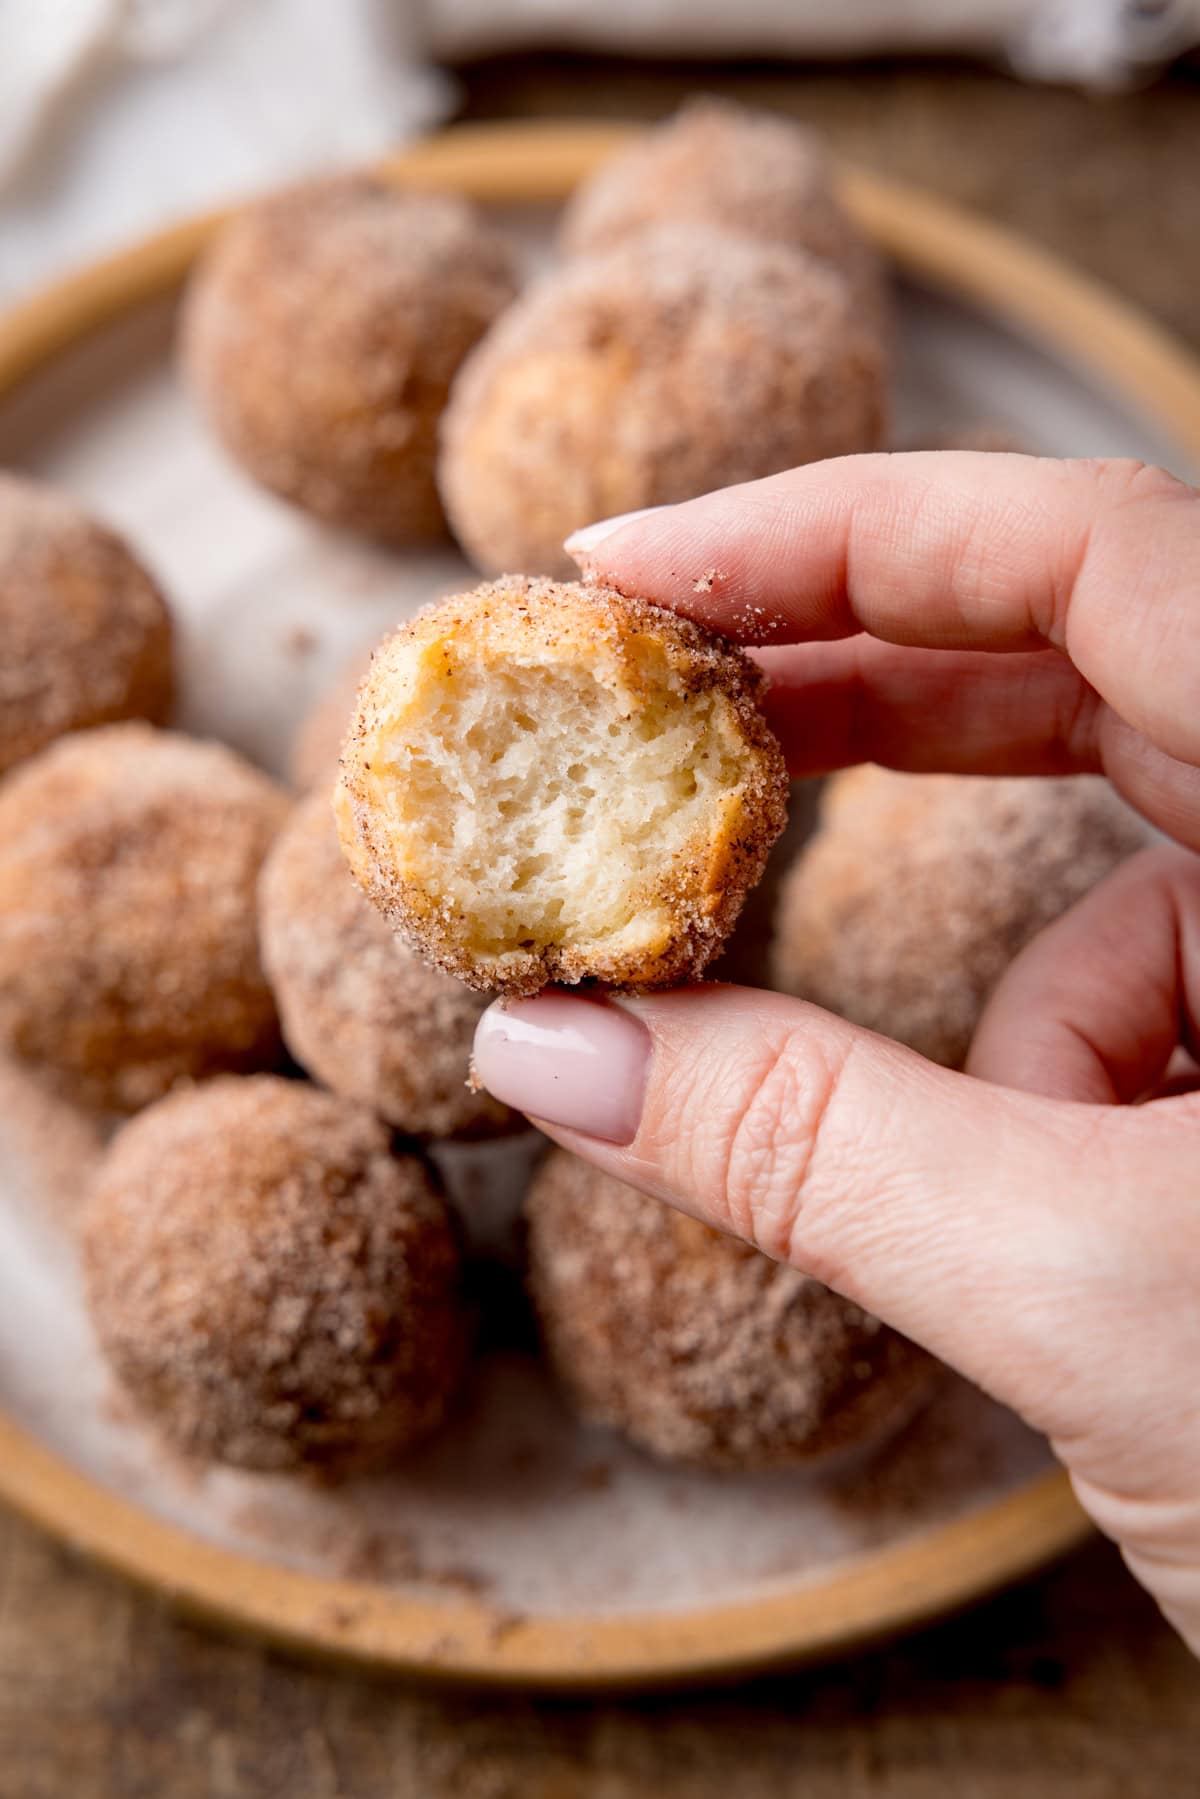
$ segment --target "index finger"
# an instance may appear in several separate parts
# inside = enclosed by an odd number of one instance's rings
[[[644,595],[748,645],[838,639],[862,631],[891,644],[1004,652],[1053,647],[1069,657],[1082,676],[1119,715],[1176,758],[1200,762],[1200,494],[1160,469],[1125,461],[1064,461],[1009,454],[927,452],[849,457],[808,466],[576,534],[567,544],[586,575]]]

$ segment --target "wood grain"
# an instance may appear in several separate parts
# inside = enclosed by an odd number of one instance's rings
[[[1190,1799],[1200,1745],[1200,1672],[1106,1545],[1096,1544],[1052,1573],[903,1644],[817,1670],[698,1695],[659,1695],[634,1701],[533,1700],[431,1690],[298,1663],[245,1642],[225,1642],[108,1575],[84,1567],[24,1526],[0,1518],[0,1793],[7,1799],[633,1799],[1137,1799]]]

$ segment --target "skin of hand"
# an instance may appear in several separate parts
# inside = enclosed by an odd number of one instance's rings
[[[1086,1507],[1194,1650],[1200,1652],[1200,1099],[1173,1071],[1200,1047],[1200,614],[1200,493],[1145,465],[942,452],[840,459],[590,529],[568,542],[585,575],[648,596],[751,646],[772,678],[766,707],[797,775],[869,760],[912,770],[1041,774],[1101,772],[1178,846],[1151,847],[1125,864],[1018,957],[986,1008],[965,1073],[953,1073],[799,1000],[717,984],[610,1003],[557,991],[485,1013],[476,1038],[476,1072],[495,1096],[532,1115],[551,1137],[609,1173],[820,1278],[941,1356],[1049,1436]]]

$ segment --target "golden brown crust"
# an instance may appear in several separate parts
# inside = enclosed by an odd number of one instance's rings
[[[248,209],[223,232],[192,282],[184,319],[184,360],[191,382],[227,448],[263,486],[330,522],[398,543],[425,540],[445,530],[433,475],[437,425],[460,361],[518,288],[514,260],[506,243],[461,199],[404,192],[365,176],[344,176],[304,185]]]
[[[367,1104],[399,1129],[415,1136],[488,1136],[521,1123],[508,1108],[468,1084],[473,1032],[487,1001],[447,975],[431,968],[393,933],[356,884],[341,852],[327,787],[299,803],[272,848],[260,881],[260,934],[264,962],[276,996],[289,1050],[311,1074],[341,1095]]]
[[[139,716],[160,723],[167,715],[173,694],[172,633],[167,607],[160,590],[121,537],[94,521],[64,496],[34,482],[0,472],[0,774],[68,731]]]
[[[360,885],[391,924],[438,966],[481,991],[528,995],[551,983],[597,982],[618,989],[647,990],[695,980],[722,947],[786,820],[787,780],[783,756],[757,705],[763,677],[744,654],[687,619],[600,586],[513,576],[426,608],[379,647],[361,691],[355,721],[345,746],[335,804],[343,849]],[[664,862],[638,901],[645,911],[661,908],[670,922],[660,936],[631,952],[573,943],[508,943],[500,953],[481,957],[472,941],[471,921],[433,890],[417,833],[397,831],[389,796],[398,778],[388,747],[403,732],[405,707],[418,680],[450,678],[466,660],[487,671],[490,662],[516,657],[586,672],[632,717],[659,697],[643,666],[648,647],[666,662],[688,696],[715,694],[740,757],[738,790],[688,853]]]
[[[820,827],[783,881],[772,953],[777,986],[901,1042],[945,1066],[961,1067],[988,997],[1005,969],[1026,943],[1146,841],[1145,827],[1102,779],[1087,777],[1053,779],[909,775],[867,765],[835,776],[823,791]]]
[[[542,1163],[527,1201],[531,1287],[548,1353],[567,1392],[585,1417],[618,1429],[655,1455],[716,1468],[752,1469],[803,1465],[868,1442],[905,1422],[930,1393],[939,1367],[922,1351],[819,1283],[689,1219],[557,1149]]]
[[[800,253],[698,227],[663,228],[551,272],[516,301],[464,363],[443,422],[439,479],[451,526],[474,561],[488,573],[516,567],[553,575],[574,572],[561,544],[570,532],[599,518],[687,498],[816,459],[882,447],[886,428],[887,355],[881,336],[857,317],[842,277]]]
[[[694,99],[610,161],[577,190],[564,215],[561,242],[568,255],[591,254],[665,224],[704,225],[749,236],[770,245],[798,250],[832,266],[846,278],[865,314],[878,327],[885,317],[886,295],[880,260],[838,201],[829,157],[820,136],[793,120],[706,96]]]
[[[448,1216],[420,1160],[393,1154],[386,1127],[364,1109],[299,1082],[262,1077],[226,1077],[165,1099],[123,1129],[105,1158],[84,1214],[83,1246],[91,1314],[105,1352],[128,1393],[166,1436],[187,1453],[260,1470],[316,1469],[340,1474],[386,1462],[441,1423],[465,1362],[469,1331],[459,1292],[459,1253]]]
[[[258,954],[254,889],[262,859],[288,808],[288,799],[269,779],[224,747],[128,723],[65,737],[11,773],[0,786],[0,1040],[10,1052],[47,1073],[70,1098],[99,1109],[134,1110],[181,1081],[223,1070],[272,1066],[280,1054],[278,1019]]]

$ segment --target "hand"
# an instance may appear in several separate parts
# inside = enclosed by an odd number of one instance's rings
[[[796,774],[867,760],[909,769],[1034,774],[1103,771],[1135,806],[1187,849],[1159,847],[1136,856],[1019,956],[991,1000],[962,1075],[797,1000],[715,984],[608,1005],[557,991],[484,1016],[475,1045],[478,1074],[497,1097],[535,1116],[550,1136],[608,1172],[815,1275],[941,1356],[1049,1435],[1082,1501],[1195,1650],[1200,1642],[1200,1095],[1171,1093],[1167,1063],[1200,1034],[1200,495],[1142,465],[946,453],[852,458],[806,468],[582,533],[570,544],[585,573],[658,600],[758,649],[773,682],[767,706]]]

